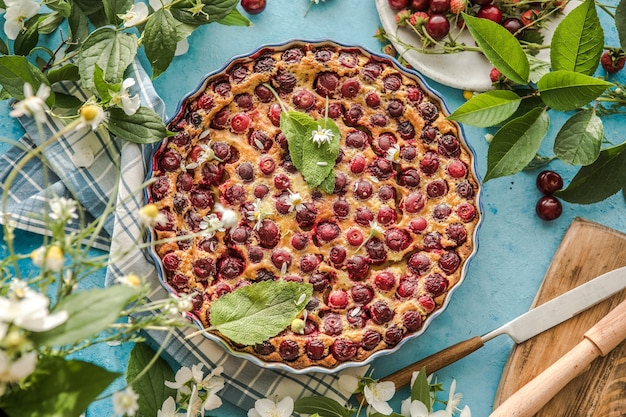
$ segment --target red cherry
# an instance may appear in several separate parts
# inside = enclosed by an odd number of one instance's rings
[[[557,173],[550,170],[546,170],[539,173],[536,179],[536,186],[542,193],[546,195],[550,195],[554,193],[554,192],[563,188],[563,180],[561,176]]]
[[[490,20],[499,24],[502,22],[502,14],[501,10],[497,7],[493,5],[487,5],[481,7],[478,11],[476,15],[477,17],[486,19]]]
[[[388,3],[391,8],[397,10],[405,9],[408,5],[409,4],[409,0],[388,0]]]
[[[548,195],[540,198],[536,205],[536,212],[539,218],[543,220],[550,221],[555,219],[559,217],[562,213],[562,204],[556,197]]]
[[[265,9],[266,5],[266,0],[241,0],[241,6],[247,13],[255,15],[260,13]]]
[[[438,14],[432,14],[429,19],[426,25],[426,31],[432,38],[436,40],[440,40],[444,38],[449,32],[450,24],[448,20],[444,15]]]

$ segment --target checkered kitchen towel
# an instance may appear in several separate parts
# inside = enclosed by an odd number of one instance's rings
[[[144,202],[141,186],[145,179],[149,162],[154,146],[141,146],[116,139],[110,140],[107,133],[90,132],[86,131],[67,134],[43,152],[47,166],[38,158],[34,158],[26,164],[9,191],[8,212],[18,228],[42,234],[47,233],[42,219],[46,198],[54,195],[77,199],[87,211],[85,222],[101,217],[111,199],[115,199],[117,205],[114,215],[107,218],[102,231],[92,242],[93,247],[110,251],[111,261],[107,271],[106,285],[114,282],[115,278],[131,273],[147,276],[153,288],[152,299],[166,298],[167,294],[160,284],[154,267],[146,255],[133,245],[141,239],[136,215]],[[310,374],[300,375],[279,372],[262,368],[246,360],[229,355],[217,344],[202,337],[186,340],[184,334],[188,332],[177,331],[165,348],[165,356],[173,363],[185,366],[203,363],[210,369],[222,365],[227,383],[220,396],[227,401],[245,410],[253,407],[257,398],[291,395],[295,398],[305,395],[326,395],[343,402],[349,397],[338,390],[337,381],[339,375]],[[28,151],[42,142],[33,119],[25,118],[20,120],[27,133],[11,148],[0,157],[0,179],[4,187],[7,176]],[[143,105],[149,106],[164,117],[164,106],[140,64],[135,62],[128,71],[137,81],[130,94],[139,94]],[[50,119],[44,127],[44,140],[63,127],[58,121]],[[87,98],[76,84],[67,84],[65,93],[74,95],[83,100]],[[148,335],[157,346],[162,344],[165,333],[153,332]],[[353,374],[363,374],[366,370],[362,367],[346,371]],[[70,225],[70,229],[80,227],[78,222]]]

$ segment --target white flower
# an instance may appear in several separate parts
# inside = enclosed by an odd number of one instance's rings
[[[206,143],[200,144],[201,151],[197,158],[196,165],[190,164],[186,167],[192,169],[208,161],[215,159],[220,160],[216,157],[210,143]]]
[[[128,91],[128,89],[136,84],[135,80],[131,78],[126,78],[128,79],[123,80],[121,89],[119,93],[114,93],[111,98],[111,102],[112,104],[122,108],[126,114],[130,116],[135,114],[141,105],[139,95],[135,95],[131,98]]]
[[[429,417],[430,415],[427,407],[421,402],[417,400],[412,400],[409,398],[402,402],[401,409],[401,414],[406,417]]]
[[[51,89],[48,85],[42,83],[39,87],[36,95],[33,95],[33,87],[27,82],[23,85],[24,99],[16,103],[10,114],[11,117],[20,117],[26,115],[34,118],[37,122],[42,123],[46,122],[46,112],[48,109],[45,100],[49,97]]]
[[[256,202],[252,203],[253,207],[253,211],[248,211],[247,216],[248,220],[257,221],[253,229],[258,230],[261,225],[263,220],[267,217],[272,214],[272,209],[269,201],[263,202],[257,197]]]
[[[289,212],[291,212],[295,209],[298,213],[299,212],[306,208],[303,203],[303,199],[299,193],[295,193],[289,192],[289,196],[287,198],[287,202],[289,206]]]
[[[49,201],[50,212],[49,215],[50,219],[57,220],[68,223],[73,219],[78,219],[77,208],[78,204],[75,200],[62,197],[55,197]]]
[[[255,403],[255,408],[248,410],[248,417],[290,417],[294,408],[294,400],[288,396],[279,402],[274,401],[266,398],[257,400]]]
[[[102,122],[106,121],[107,114],[101,106],[97,104],[93,103],[88,103],[79,108],[80,121],[76,127],[77,130],[84,127],[88,127],[92,130],[96,130]]]
[[[128,286],[134,288],[140,288],[142,284],[142,282],[141,278],[134,274],[130,274],[120,277],[118,277],[115,281],[120,284]]]
[[[196,385],[193,386],[189,400],[189,404],[187,406],[187,412],[186,417],[198,417],[202,416],[203,412],[203,404],[201,399],[198,394],[198,389]]]
[[[446,407],[446,409],[450,415],[460,410],[458,407],[462,398],[462,393],[455,393],[456,387],[456,381],[457,380],[453,379],[450,386],[449,398]]]
[[[13,361],[0,349],[0,384],[18,382],[32,373],[35,369],[37,358],[37,353],[33,351],[23,354],[17,360]]]
[[[123,415],[134,416],[138,409],[138,396],[129,385],[124,391],[118,391],[114,393],[112,398],[113,402],[114,410],[117,415]]]
[[[25,27],[24,22],[30,18],[36,15],[40,8],[40,4],[33,0],[6,0],[5,2],[6,8],[4,30],[10,40],[15,40]]]
[[[469,406],[466,405],[461,411],[459,417],[471,417],[471,411],[469,407]]]
[[[400,148],[398,144],[395,144],[388,149],[386,153],[386,159],[394,163],[399,161],[400,157]]]
[[[178,417],[184,415],[177,413],[177,407],[174,398],[170,396],[163,403],[161,407],[157,412],[157,417]]]
[[[0,297],[0,321],[8,323],[12,323],[27,330],[35,332],[41,332],[55,328],[67,320],[69,314],[65,311],[61,311],[50,315],[48,308],[49,302],[48,297],[38,293],[26,286],[25,282],[18,280],[13,280],[11,284],[11,290],[9,293],[9,298],[4,297]]]
[[[172,2],[172,0],[149,0],[149,3],[152,8],[156,11]]]
[[[167,216],[161,212],[155,204],[148,204],[142,207],[139,212],[139,217],[138,219],[141,225],[145,227],[152,227],[158,225],[164,225],[167,221]]]
[[[215,211],[221,214],[221,219],[222,225],[225,229],[229,229],[235,226],[239,223],[239,217],[236,211],[232,210],[233,209],[228,209],[221,205],[218,202],[215,206]]]
[[[317,129],[312,131],[312,136],[311,140],[318,145],[318,147],[327,142],[330,143],[334,136],[333,132],[329,129],[325,129],[318,125]]]
[[[171,382],[172,381],[166,381],[164,382],[167,387],[174,389],[179,390],[192,380],[193,375],[191,369],[187,367],[183,366],[176,372],[175,377],[175,381]]]
[[[359,385],[359,379],[355,375],[347,374],[343,374],[339,377],[338,384],[339,388],[342,392],[350,394],[354,393],[357,389]]]
[[[31,260],[35,266],[48,269],[54,272],[59,272],[62,270],[65,260],[63,252],[59,246],[53,245],[54,246],[47,247],[43,246],[36,249],[31,253]]]
[[[395,384],[391,381],[386,381],[382,382],[368,384],[364,388],[364,396],[367,401],[374,410],[384,415],[390,415],[393,411],[387,402],[392,399],[392,398],[395,393]]]
[[[370,224],[370,235],[375,236],[379,236],[384,234],[384,230],[383,227],[379,225],[376,221],[370,221],[369,226]]]
[[[147,5],[144,3],[136,3],[124,14],[119,14],[118,17],[124,21],[124,27],[126,28],[135,26],[141,23],[148,18],[149,12]]]
[[[199,228],[202,230],[204,235],[210,237],[214,236],[216,231],[221,231],[221,232],[225,231],[224,225],[217,215],[213,213],[203,217],[201,223],[200,221]]]

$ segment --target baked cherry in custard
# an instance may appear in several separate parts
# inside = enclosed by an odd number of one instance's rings
[[[462,139],[459,126],[446,119],[446,111],[418,78],[398,68],[395,63],[357,49],[329,44],[294,43],[287,47],[265,48],[249,57],[236,59],[220,74],[208,77],[196,93],[187,97],[167,128],[176,133],[164,141],[154,157],[153,181],[148,196],[167,220],[154,229],[165,282],[175,294],[194,294],[194,314],[203,325],[209,326],[211,305],[217,298],[258,281],[276,280],[310,283],[314,294],[300,317],[305,324],[295,329],[288,328],[257,346],[231,345],[233,349],[254,355],[266,362],[283,362],[296,369],[318,366],[330,369],[346,361],[362,362],[376,352],[395,347],[405,338],[421,330],[431,314],[441,308],[450,290],[460,282],[466,261],[474,251],[474,232],[480,217],[477,202],[478,182],[473,171],[472,155]],[[273,92],[289,110],[303,112],[318,120],[328,115],[340,129],[339,156],[334,163],[334,188],[331,193],[310,187],[293,164],[286,135],[280,130],[281,107]],[[206,225],[220,218],[222,206],[238,214],[237,224],[227,229],[210,230]]]

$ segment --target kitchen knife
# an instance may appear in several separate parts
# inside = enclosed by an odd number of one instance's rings
[[[507,399],[492,413],[489,417],[532,417],[545,405],[566,385],[573,379],[587,369],[593,360],[600,356],[604,357],[621,343],[626,337],[626,300],[624,300],[596,324],[584,334],[584,338],[566,354],[543,371]]]
[[[626,288],[626,267],[622,267],[603,274],[557,297],[530,310],[496,329],[481,336],[477,336],[458,343],[421,360],[381,379],[381,381],[393,381],[398,388],[409,384],[413,373],[424,367],[429,374],[449,365],[482,347],[488,341],[502,334],[507,334],[518,344],[551,328],[584,311],[590,307],[606,299],[612,295]]]

